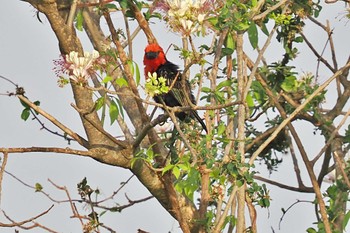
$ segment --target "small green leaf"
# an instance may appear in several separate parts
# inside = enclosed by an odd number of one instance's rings
[[[221,123],[218,125],[217,131],[217,135],[220,136],[224,133],[226,128],[225,124]]]
[[[235,42],[231,33],[228,33],[226,40],[226,48],[230,49],[234,51],[235,49]]]
[[[258,34],[257,27],[255,23],[251,23],[251,24],[248,29],[248,34],[249,40],[254,50],[255,48],[256,50],[258,43]]]
[[[102,81],[102,83],[106,84],[107,83],[113,80],[113,78],[111,76],[107,75]]]
[[[211,91],[212,90],[208,87],[202,87],[201,91],[205,93],[210,93]]]
[[[35,101],[33,102],[36,106],[40,106],[40,101]]]
[[[41,184],[40,183],[36,183],[35,186],[35,192],[39,192],[42,191],[43,188]]]
[[[349,221],[350,217],[350,211],[349,211],[345,214],[343,222],[343,229],[345,229]]]
[[[178,179],[180,175],[181,172],[179,168],[180,167],[174,166],[172,172],[176,179]]]
[[[112,9],[117,10],[118,9],[116,5],[114,4],[108,3],[110,4],[106,4],[103,6],[109,9]]]
[[[169,164],[165,166],[162,171],[162,175],[164,175],[167,171],[171,170],[174,166],[173,164]]]
[[[111,126],[117,118],[119,114],[119,110],[117,104],[116,105],[115,101],[112,100],[109,107],[109,113],[111,122]]]
[[[20,102],[24,108],[30,108],[28,104],[27,104],[21,100],[20,101]]]
[[[116,82],[116,83],[119,87],[128,86],[128,83],[125,78],[121,77],[122,78],[117,78],[115,82]]]
[[[137,64],[137,63],[134,62],[135,69],[135,73],[136,77],[135,76],[136,81],[136,85],[139,86],[141,77],[139,68]]]
[[[118,99],[116,99],[117,103],[119,107],[119,111],[120,115],[124,118],[123,106],[122,105],[121,101]]]
[[[222,48],[222,55],[223,57],[226,56],[233,54],[234,50],[233,50],[229,48]]]
[[[128,7],[128,1],[126,0],[120,0],[122,1],[118,1],[120,5],[123,9],[127,9]]]
[[[248,93],[248,95],[246,97],[246,102],[249,108],[250,107],[251,108],[255,106],[254,101],[251,95]]]
[[[218,17],[210,17],[212,18],[208,18],[207,20],[212,26],[216,27],[216,26],[218,23]]]
[[[97,111],[103,107],[105,103],[105,97],[101,97],[97,99],[95,103],[96,104],[95,107],[96,111]]]
[[[298,43],[302,43],[304,41],[303,37],[299,36],[297,37],[296,38],[295,36],[294,41]]]
[[[221,82],[217,85],[216,90],[220,90],[225,87],[230,87],[232,85],[232,81],[230,80],[226,80]]]
[[[307,229],[307,233],[317,233],[317,232],[313,227],[312,229],[311,227]]]
[[[83,31],[83,23],[84,19],[83,17],[82,10],[80,10],[77,12],[76,19],[76,26],[77,30],[82,31]]]
[[[287,76],[281,85],[281,88],[285,91],[289,93],[292,93],[297,91],[298,86],[298,82],[295,76]]]
[[[131,72],[131,75],[134,76],[134,69],[133,62],[129,60],[128,59],[127,63]]]
[[[261,29],[263,33],[267,36],[269,35],[269,32],[266,26],[266,24],[262,24]]]
[[[25,108],[22,112],[21,115],[21,119],[25,121],[29,118],[30,114],[30,109],[29,108]]]

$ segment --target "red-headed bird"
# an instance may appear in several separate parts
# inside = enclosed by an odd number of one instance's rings
[[[154,43],[155,44],[150,44],[145,48],[144,63],[144,69],[146,80],[148,76],[149,71],[151,74],[156,73],[158,77],[164,77],[167,81],[167,85],[171,88],[168,93],[159,94],[153,97],[156,103],[160,103],[164,102],[166,106],[171,107],[179,106],[181,107],[190,106],[189,100],[195,105],[196,103],[195,98],[191,90],[190,84],[188,80],[182,81],[182,76],[179,70],[178,66],[167,60],[163,50],[159,45]],[[188,116],[192,118],[197,120],[201,125],[203,129],[207,132],[207,128],[205,124],[198,114],[196,110],[191,110],[184,112],[176,112],[175,115],[183,122]],[[183,82],[185,85],[184,87]]]

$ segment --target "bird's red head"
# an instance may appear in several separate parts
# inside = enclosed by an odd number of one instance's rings
[[[147,79],[149,71],[151,73],[156,72],[160,65],[162,65],[166,63],[166,61],[167,61],[163,50],[158,44],[154,43],[146,46],[145,50],[144,61],[143,59],[145,76]]]

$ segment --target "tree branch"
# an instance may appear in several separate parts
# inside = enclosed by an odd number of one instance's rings
[[[51,115],[46,112],[43,110],[38,106],[31,102],[29,99],[22,95],[17,95],[17,96],[21,101],[25,103],[30,107],[48,120],[59,128],[64,132],[74,139],[81,145],[86,148],[89,148],[89,142],[79,135],[64,125]]]

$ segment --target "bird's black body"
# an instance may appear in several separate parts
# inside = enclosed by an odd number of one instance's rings
[[[190,103],[187,102],[191,100],[191,104],[196,105],[195,98],[191,90],[190,84],[187,79],[183,81],[178,66],[166,60],[166,64],[160,65],[156,72],[158,77],[164,77],[167,81],[167,85],[172,89],[167,93],[156,96],[154,96],[154,100],[158,103],[162,103],[162,99],[166,106],[173,107],[180,106],[190,106]],[[176,112],[176,116],[183,122],[188,116],[194,119],[196,118],[206,132],[207,130],[206,125],[195,110],[191,110],[187,112]]]

